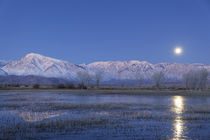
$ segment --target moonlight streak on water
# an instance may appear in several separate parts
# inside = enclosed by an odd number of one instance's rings
[[[182,138],[184,130],[184,123],[182,119],[182,114],[184,107],[184,101],[182,96],[174,96],[173,99],[173,107],[172,112],[174,112],[176,116],[174,122],[173,121],[174,130],[173,128],[174,132],[174,140]]]

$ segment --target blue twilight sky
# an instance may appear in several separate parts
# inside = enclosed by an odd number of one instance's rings
[[[166,62],[189,63],[199,63],[210,64],[210,0],[0,0],[0,59],[12,60],[17,59],[30,52],[39,53],[48,56],[69,61],[73,63],[89,63],[95,61],[118,60],[141,60],[148,61],[152,63]],[[173,48],[178,45],[183,47],[184,51],[183,55],[177,57],[173,53]]]

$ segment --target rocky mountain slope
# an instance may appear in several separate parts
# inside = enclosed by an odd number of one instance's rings
[[[5,71],[0,68],[0,76],[4,76],[8,75]]]
[[[10,62],[11,61],[0,60],[0,68],[4,66]]]

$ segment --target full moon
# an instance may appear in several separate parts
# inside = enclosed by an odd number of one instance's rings
[[[174,54],[178,55],[182,54],[183,51],[181,47],[176,47],[174,50]]]

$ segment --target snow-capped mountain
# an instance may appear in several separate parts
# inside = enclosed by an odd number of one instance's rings
[[[201,64],[184,64],[168,63],[152,64],[145,61],[138,61],[135,60],[131,61],[118,61],[100,62],[96,62],[86,65],[86,69],[90,72],[95,71],[101,71],[104,75],[107,81],[108,80],[112,79],[123,80],[135,80],[140,76],[147,80],[150,80],[153,74],[158,71],[162,71],[164,72],[167,79],[173,81],[182,80],[183,74],[187,73],[188,71],[201,68],[206,68],[209,72],[210,70],[210,66],[206,66]]]
[[[30,75],[34,75],[48,77],[52,77],[70,79],[75,79],[76,77],[76,73],[79,71],[83,71],[83,68],[79,66],[66,61],[64,61],[48,57],[39,54],[31,53],[29,54],[28,54],[22,58],[16,61],[13,61],[8,64],[2,68],[5,71],[10,75],[24,75],[22,76]]]
[[[95,62],[87,65],[86,68],[90,73],[99,71],[103,73],[105,78],[103,79],[107,80],[114,79],[121,80],[132,79],[136,79],[137,74],[143,75],[145,79],[149,79],[154,72],[155,70],[153,65],[147,62],[143,61],[137,61],[134,60],[130,61],[117,61],[99,62]]]
[[[77,73],[80,71],[86,71],[93,74],[100,71],[103,75],[103,81],[114,80],[136,80],[139,75],[145,79],[150,80],[154,72],[161,71],[165,73],[167,79],[173,81],[181,80],[183,75],[187,72],[191,70],[201,68],[205,68],[210,72],[210,67],[202,64],[184,64],[168,63],[152,64],[148,62],[144,61],[139,61],[135,60],[129,61],[118,61],[96,62],[87,65],[85,64],[79,65],[73,64],[69,62],[48,57],[39,54],[31,53],[18,60],[10,62],[2,68],[3,73],[5,71],[9,75],[17,75],[22,76],[31,75],[49,77],[63,78],[73,80],[77,79]]]

